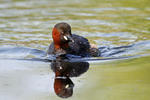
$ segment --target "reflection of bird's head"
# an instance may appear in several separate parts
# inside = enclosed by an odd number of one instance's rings
[[[70,61],[57,58],[55,59],[57,60],[53,60],[51,64],[51,68],[55,73],[54,89],[57,96],[64,98],[68,98],[68,97],[72,96],[73,92],[73,89],[74,85],[72,81],[71,81],[69,77],[76,77],[82,74],[87,71],[89,67],[89,63],[87,62],[70,62]]]
[[[54,88],[56,95],[57,95],[62,98],[66,98],[71,97],[73,93],[73,89],[74,85],[72,81],[68,78],[66,77],[61,77],[63,78],[56,77],[55,80],[54,84]]]

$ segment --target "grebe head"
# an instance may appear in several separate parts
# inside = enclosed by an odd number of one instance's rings
[[[55,48],[59,48],[60,47],[68,44],[68,42],[72,41],[73,42],[71,30],[71,26],[68,24],[64,22],[62,22],[57,24],[56,24],[53,29],[52,34],[53,39],[55,47]]]

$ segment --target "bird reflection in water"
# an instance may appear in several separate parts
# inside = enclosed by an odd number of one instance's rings
[[[70,78],[71,77],[77,77],[84,73],[85,72],[89,69],[89,63],[87,62],[78,61],[78,62],[66,60],[67,59],[62,59],[61,57],[57,57],[55,61],[54,59],[51,64],[51,68],[55,73],[54,88],[54,92],[55,90],[56,95],[62,98],[67,98],[72,96],[73,92],[74,84]]]

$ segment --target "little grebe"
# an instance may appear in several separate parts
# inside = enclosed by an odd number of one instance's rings
[[[71,26],[69,24],[62,22],[63,23],[59,23],[55,25],[52,31],[52,35],[53,41],[49,47],[48,52],[48,54],[63,55],[68,54],[84,57],[95,57],[100,56],[100,50],[99,52],[98,48],[92,46],[87,39],[81,36],[77,35],[71,33]]]

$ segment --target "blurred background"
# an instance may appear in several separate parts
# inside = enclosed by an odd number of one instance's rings
[[[130,48],[129,48],[124,52],[115,56],[130,56],[143,54],[146,55],[137,58],[119,61],[115,61],[104,63],[99,62],[95,63],[92,62],[89,71],[81,77],[73,79],[76,85],[73,97],[70,98],[70,100],[92,100],[90,99],[99,100],[150,100],[150,77],[149,79],[150,71],[150,61],[149,63],[150,55],[150,0],[0,0],[0,48],[17,47],[25,47],[38,49],[46,51],[49,45],[52,41],[51,32],[54,25],[59,22],[65,22],[69,23],[72,27],[72,33],[74,33],[86,37],[91,43],[95,44],[99,47],[104,46],[108,48],[121,46],[134,45]],[[53,78],[52,72],[50,69],[49,64],[42,63],[10,61],[4,60],[0,60],[0,81],[3,83],[0,83],[0,100],[22,100],[26,99],[31,100],[41,100],[60,99],[53,92]],[[1,57],[6,57],[6,54],[1,54]],[[26,58],[26,54],[22,57]]]
[[[148,0],[90,0],[35,0],[0,0],[0,45],[11,45],[24,46],[41,49],[47,48],[47,47],[52,40],[51,36],[51,32],[54,25],[59,22],[66,22],[71,24],[73,33],[86,37],[92,42],[99,46],[102,45],[107,46],[105,45],[112,46],[119,46],[133,44],[140,41],[150,40],[150,34],[149,36],[150,30],[149,26],[150,24],[150,6],[149,8],[150,1]]]

